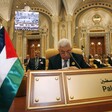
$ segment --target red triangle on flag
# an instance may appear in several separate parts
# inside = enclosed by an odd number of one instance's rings
[[[17,55],[12,43],[8,34],[5,29],[4,31],[5,36],[5,40],[6,52],[6,58],[10,58],[17,57]]]

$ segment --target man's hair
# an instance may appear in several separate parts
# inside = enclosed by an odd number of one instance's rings
[[[71,48],[71,44],[69,40],[65,38],[63,38],[59,40],[58,44],[58,48],[63,47],[67,47],[65,46],[70,45]]]

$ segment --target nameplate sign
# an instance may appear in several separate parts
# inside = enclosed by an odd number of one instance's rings
[[[68,103],[70,103],[70,101],[73,101],[77,103],[78,102],[86,102],[90,101],[89,102],[95,101],[108,100],[103,98],[106,97],[106,98],[110,96],[112,97],[112,73],[99,73],[85,74],[79,75],[81,74],[73,75],[73,74],[71,75],[67,73],[67,76],[65,72],[65,79],[66,87],[65,85],[67,96],[68,96],[67,99]],[[87,100],[88,99],[90,100]]]
[[[27,88],[27,102],[27,109],[42,109],[55,108],[73,105],[79,105],[91,103],[95,102],[99,102],[112,101],[112,70],[110,69],[83,69],[79,70],[65,70],[60,71],[56,70],[46,71],[30,71],[28,75]]]

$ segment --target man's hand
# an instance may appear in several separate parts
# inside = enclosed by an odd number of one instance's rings
[[[75,66],[71,66],[69,67],[68,68],[68,69],[73,70],[80,69]]]
[[[75,66],[69,66],[71,67],[67,67],[60,69],[57,70],[75,70],[80,69]]]

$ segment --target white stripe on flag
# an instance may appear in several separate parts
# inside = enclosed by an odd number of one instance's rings
[[[16,58],[12,58],[6,59],[6,47],[4,47],[0,55],[0,88],[2,84],[9,71],[14,63],[17,59],[17,56]]]

